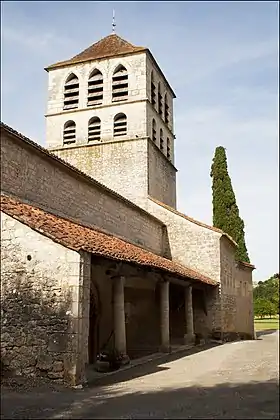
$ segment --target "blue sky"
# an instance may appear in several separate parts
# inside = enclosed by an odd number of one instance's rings
[[[278,125],[278,2],[192,2],[11,2],[3,1],[2,6],[2,109],[1,120],[41,144],[45,145],[45,119],[47,92],[47,74],[44,67],[58,61],[70,58],[111,32],[112,8],[116,11],[117,34],[134,44],[149,47],[177,95],[175,102],[176,164],[178,171],[178,209],[191,216],[207,223],[212,223],[211,182],[209,174],[215,146],[226,146],[229,170],[241,215],[245,223],[247,247],[252,261],[258,269],[254,272],[254,280],[263,280],[279,270],[279,255]]]

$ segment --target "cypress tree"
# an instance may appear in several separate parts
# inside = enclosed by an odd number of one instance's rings
[[[245,242],[244,223],[240,217],[238,208],[230,177],[228,173],[226,152],[224,147],[220,146],[216,148],[211,168],[212,186],[213,220],[213,226],[222,230],[233,238],[238,245],[235,256],[238,261],[250,262]]]

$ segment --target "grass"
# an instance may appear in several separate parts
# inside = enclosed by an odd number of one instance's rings
[[[273,317],[271,318],[265,318],[261,319],[259,318],[255,318],[254,323],[255,327],[255,331],[268,330],[274,329],[277,330],[279,329],[279,317]]]

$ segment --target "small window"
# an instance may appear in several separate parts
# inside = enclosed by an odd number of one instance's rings
[[[162,102],[161,87],[160,82],[158,85],[158,111],[161,117],[163,117],[163,106]]]
[[[154,82],[153,73],[152,71],[151,76],[151,102],[154,107],[156,106],[156,87]]]
[[[170,159],[171,157],[171,151],[170,144],[170,140],[167,136],[167,158]]]
[[[156,122],[153,118],[152,123],[152,139],[156,144],[156,135],[157,137],[156,130]]]
[[[94,117],[90,119],[88,127],[88,141],[100,141],[101,139],[101,122],[99,118],[98,117]]]
[[[88,101],[87,106],[93,106],[102,104],[103,100],[103,76],[101,72],[99,70],[95,69],[91,74],[89,79],[88,82]]]
[[[169,107],[166,93],[165,95],[165,99],[164,103],[165,101],[164,116],[164,120],[167,125],[169,122]]]
[[[114,137],[121,136],[123,136],[127,134],[127,118],[125,114],[121,113],[122,114],[117,114],[114,119]]]
[[[161,130],[160,128],[160,150],[162,150],[163,152],[164,147],[163,132],[162,128]]]
[[[67,79],[64,88],[64,105],[63,109],[65,110],[77,108],[78,107],[79,97],[79,84],[78,77],[72,73]]]
[[[76,139],[76,125],[74,121],[69,121],[65,123],[63,133],[63,144],[68,144],[75,143]]]
[[[123,66],[118,66],[114,73],[112,81],[112,101],[115,101],[114,102],[127,100],[128,96],[128,74],[126,68]]]

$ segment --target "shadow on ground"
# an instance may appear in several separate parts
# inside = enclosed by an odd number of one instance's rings
[[[32,402],[27,400],[27,394],[17,405],[16,410],[12,410],[15,406],[12,394],[9,398],[3,398],[1,419],[12,419],[52,419],[67,418],[71,419],[94,418],[127,418],[131,419],[150,418],[198,418],[221,419],[279,419],[279,409],[278,384],[276,380],[265,382],[253,382],[245,384],[234,384],[226,383],[213,386],[187,386],[183,388],[158,390],[156,389],[145,392],[131,392],[131,388],[123,389],[112,389],[105,387],[101,387],[97,390],[71,391],[60,393],[51,393],[48,397],[38,394],[33,396]]]

